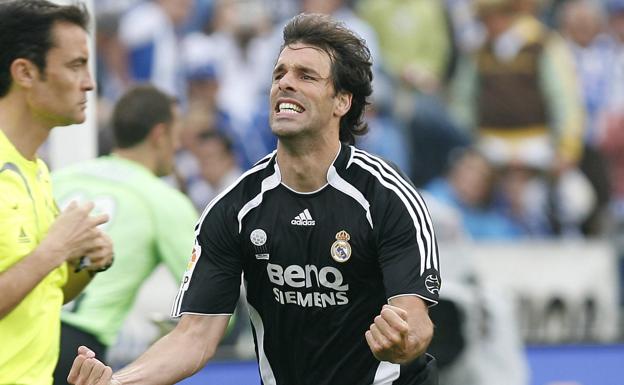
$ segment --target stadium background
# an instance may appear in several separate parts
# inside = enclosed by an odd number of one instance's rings
[[[494,292],[493,307],[499,300],[503,307],[512,305],[514,317],[511,324],[502,323],[503,334],[513,333],[513,325],[517,325],[517,338],[521,343],[522,359],[518,361],[529,385],[619,385],[624,383],[624,351],[622,326],[620,237],[624,237],[624,231],[616,227],[591,239],[578,237],[532,240],[445,241],[441,243],[443,270],[465,269],[475,272],[481,283],[478,295],[464,295],[473,289],[451,284],[449,296],[465,310],[469,320],[476,302]],[[171,325],[167,317],[171,301],[163,301],[162,297],[173,299],[177,284],[160,269],[145,286],[134,310],[109,358],[113,364],[119,366],[136,356],[152,341]],[[183,384],[217,383],[222,384],[259,384],[248,327],[241,321],[235,337],[226,338],[215,361]],[[63,130],[55,130],[43,155],[57,168],[96,156],[102,128],[102,112],[97,107],[107,106],[101,93],[92,96],[88,111],[90,119],[83,125]],[[98,1],[87,2],[91,10],[108,14],[111,9],[126,9],[134,1]],[[479,366],[497,365],[495,358],[472,346],[472,358],[482,362],[465,364]],[[285,7],[284,16],[296,9],[294,3]],[[470,255],[471,265],[466,267],[466,255]],[[470,345],[462,354],[470,354]],[[466,271],[452,271],[459,276]],[[469,341],[478,337],[466,336]],[[285,5],[289,1],[275,1]],[[251,1],[248,6],[258,3]]]

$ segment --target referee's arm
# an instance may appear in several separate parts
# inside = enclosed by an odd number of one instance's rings
[[[367,342],[373,354],[378,360],[401,364],[411,361],[425,352],[433,336],[433,324],[429,317],[427,306],[423,300],[417,296],[400,296],[390,300],[390,305],[384,305],[381,311],[365,334]]]
[[[219,342],[226,330],[231,315],[206,315],[184,314],[175,329],[159,340],[136,360],[125,368],[113,375],[111,369],[95,358],[93,353],[81,346],[68,377],[68,383],[77,385],[110,385],[143,384],[147,385],[174,384],[185,378],[189,377],[203,368],[209,359],[213,357]]]

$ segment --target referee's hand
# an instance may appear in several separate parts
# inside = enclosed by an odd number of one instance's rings
[[[110,219],[107,214],[93,215],[89,215],[95,206],[91,201],[80,205],[73,200],[59,215],[51,225],[47,234],[38,247],[49,260],[55,262],[57,266],[66,261],[73,262],[83,256],[88,252],[99,246],[98,240],[101,236],[97,226],[106,222]]]
[[[74,361],[67,379],[69,384],[80,385],[113,385],[114,383],[112,379],[112,369],[97,359],[95,357],[95,353],[83,345],[78,348],[78,354]]]
[[[413,341],[410,341],[409,326],[407,319],[408,315],[404,309],[390,305],[384,305],[379,315],[375,317],[374,322],[365,334],[366,340],[373,354],[378,360],[396,363],[403,363],[411,360],[411,349]]]

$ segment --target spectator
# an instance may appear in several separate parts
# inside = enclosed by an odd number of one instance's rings
[[[241,175],[242,171],[237,161],[232,140],[221,130],[216,125],[216,117],[211,113],[201,109],[193,108],[185,119],[182,137],[184,148],[178,155],[179,164],[184,164],[184,176],[187,193],[199,211],[203,211],[210,201],[214,198]]]
[[[586,115],[583,140],[584,145],[583,154],[580,160],[580,168],[585,174],[591,183],[597,198],[597,203],[589,218],[583,225],[584,234],[599,235],[605,221],[604,216],[609,199],[610,191],[610,183],[607,173],[605,160],[599,148],[598,142],[600,134],[601,116],[607,105],[608,91],[613,78],[613,64],[616,58],[616,46],[606,32],[606,16],[600,3],[592,0],[572,0],[563,4],[560,10],[559,21],[561,31],[573,54],[577,76],[580,83]]]
[[[465,140],[450,119],[443,99],[443,95],[449,75],[452,71],[455,46],[450,19],[444,2],[437,0],[395,0],[383,1],[365,0],[358,3],[358,13],[376,30],[379,40],[380,48],[387,70],[396,82],[393,91],[396,96],[393,107],[393,114],[399,119],[406,129],[406,139],[411,157],[411,179],[417,186],[421,186],[442,173],[448,153],[456,146],[465,144]]]
[[[184,23],[191,9],[192,0],[156,0],[154,1],[144,1],[132,8],[121,17],[119,28],[119,38],[127,54],[127,74],[121,74],[119,78],[128,79],[132,82],[150,82],[181,100],[185,100],[186,95],[179,39],[176,29]]]
[[[529,181],[539,181],[541,200],[533,201],[524,210],[550,212],[551,232],[577,234],[581,223],[593,208],[594,196],[590,185],[577,168],[582,153],[583,117],[583,106],[570,52],[561,38],[549,30],[531,14],[518,11],[516,0],[477,0],[478,14],[486,27],[487,35],[485,43],[473,57],[463,62],[453,87],[453,105],[456,116],[463,125],[472,129],[472,134],[483,153],[499,167],[508,167],[505,177],[512,177],[513,172],[531,171],[533,178],[515,178],[528,182],[518,187],[529,190]]]
[[[608,17],[609,29],[610,34],[621,51],[624,47],[624,0],[606,0],[606,4]]]
[[[203,178],[211,188],[211,193],[206,200],[206,205],[214,198],[237,180],[243,171],[238,167],[234,156],[232,144],[228,137],[218,131],[207,129],[198,133],[196,137],[197,144],[194,149],[195,154],[199,162],[201,174]]]
[[[482,155],[477,151],[472,149],[457,150],[452,157],[449,171],[446,177],[435,179],[425,189],[442,202],[452,207],[459,212],[466,232],[475,240],[494,239],[513,239],[523,235],[522,228],[510,217],[499,211],[500,207],[496,207],[496,171],[493,165]]]
[[[184,56],[188,74],[210,68],[217,86],[215,104],[209,108],[218,111],[228,124],[221,127],[227,130],[226,135],[233,139],[237,154],[243,168],[247,168],[269,152],[274,143],[268,139],[270,132],[267,125],[256,125],[256,118],[266,103],[270,82],[269,72],[279,45],[269,38],[272,27],[269,16],[261,6],[261,0],[246,1],[238,0],[216,0],[211,24],[211,34],[199,32],[188,35],[183,42]]]

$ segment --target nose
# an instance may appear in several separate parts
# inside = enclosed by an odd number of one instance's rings
[[[286,72],[278,81],[278,88],[283,91],[284,90],[294,90],[294,83],[293,78],[294,74],[291,72]]]
[[[90,91],[94,89],[95,87],[95,83],[91,74],[90,71],[87,71],[84,79],[83,80],[82,88],[86,91]]]

